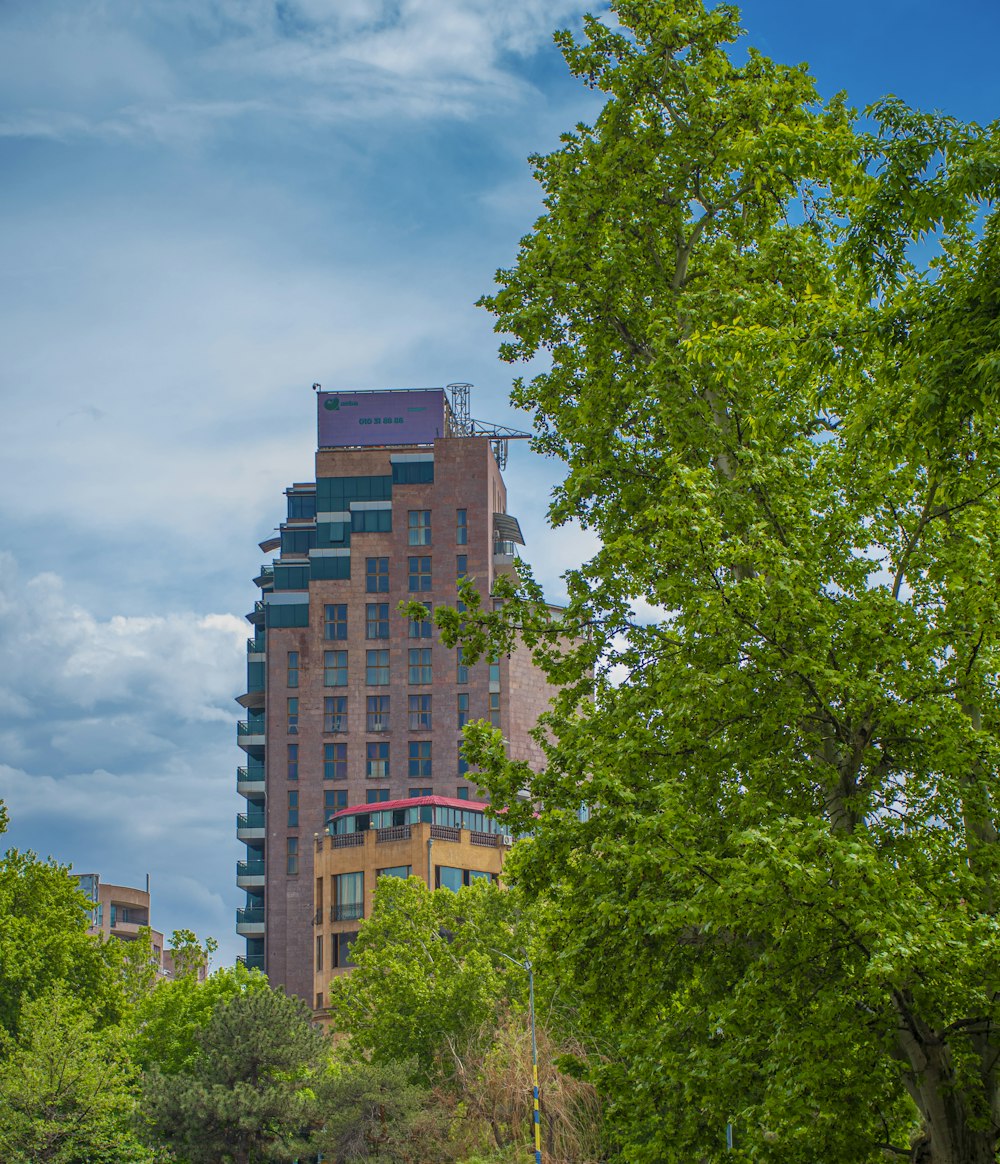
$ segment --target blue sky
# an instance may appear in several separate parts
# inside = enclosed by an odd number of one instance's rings
[[[560,131],[594,115],[600,99],[569,78],[549,36],[596,7],[569,0],[59,0],[6,0],[0,7],[0,383],[4,416],[0,540],[0,792],[13,816],[8,840],[116,882],[139,885],[150,872],[158,927],[190,926],[220,938],[223,962],[241,948],[234,931],[237,795],[235,725],[259,542],[280,519],[283,487],[312,475],[314,380],[331,389],[474,383],[474,416],[529,427],[505,402],[512,372],[498,361],[490,318],[474,306],[541,208],[525,157],[554,147]],[[824,95],[843,88],[858,107],[892,91],[914,105],[986,122],[1000,115],[1000,6],[993,0],[845,0],[837,6],[756,0],[743,8],[750,42],[780,61],[808,60]],[[554,599],[561,595],[560,573],[587,553],[588,537],[570,530],[546,534],[542,503],[558,468],[515,445],[508,475],[511,510],[521,518],[529,556]]]

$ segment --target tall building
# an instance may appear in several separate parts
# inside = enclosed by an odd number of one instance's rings
[[[334,814],[348,807],[433,795],[464,801],[478,796],[459,751],[463,724],[485,718],[502,729],[512,757],[538,763],[541,751],[528,734],[553,693],[523,648],[503,658],[465,665],[459,652],[443,647],[430,620],[410,621],[398,612],[399,603],[415,599],[428,606],[457,603],[457,581],[468,575],[487,600],[499,572],[514,570],[515,544],[522,541],[518,520],[509,514],[501,469],[512,430],[485,426],[468,418],[468,386],[429,390],[317,393],[318,440],[313,481],[288,486],[285,518],[260,549],[278,554],[254,579],[262,593],[247,617],[256,630],[247,644],[247,692],[238,699],[248,712],[237,738],[247,757],[236,787],[248,802],[236,825],[247,852],[236,873],[247,903],[237,914],[237,932],[246,937],[247,964],[266,970],[272,983],[314,1002],[314,843]]]

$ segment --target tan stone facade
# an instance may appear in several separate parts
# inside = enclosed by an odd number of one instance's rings
[[[333,831],[348,815],[365,822],[363,830],[323,834],[314,841],[313,1006],[320,1015],[328,998],[329,980],[350,971],[349,947],[365,918],[371,917],[375,886],[379,876],[418,876],[431,888],[456,888],[481,876],[498,880],[510,841],[489,822],[478,820],[477,805],[450,797],[411,798],[388,805],[354,806],[330,824]]]

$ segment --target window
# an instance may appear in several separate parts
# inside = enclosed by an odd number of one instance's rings
[[[352,532],[392,532],[392,513],[391,508],[380,508],[376,509],[351,509],[351,524]]]
[[[357,939],[358,931],[331,934],[331,968],[349,968],[355,965],[350,955],[350,948]]]
[[[389,742],[366,742],[366,777],[374,779],[389,778]]]
[[[317,545],[317,532],[315,528],[307,529],[294,529],[282,528],[280,532],[281,546],[281,553],[282,557],[289,555],[304,555]]]
[[[456,578],[460,580],[466,577],[468,572],[467,559],[467,554],[461,554],[456,556]]]
[[[430,615],[430,604],[426,604],[428,611],[427,617],[420,619],[410,619],[408,634],[410,639],[430,639],[432,635],[432,623]]]
[[[432,695],[408,695],[408,726],[410,731],[421,731],[430,730],[432,726]]]
[[[432,684],[431,648],[409,648],[408,653],[408,682],[412,685]]]
[[[399,484],[415,484],[434,483],[434,461],[422,461],[420,462],[412,462],[392,463],[392,482]]]
[[[333,912],[332,921],[351,921],[363,918],[364,890],[364,876],[362,872],[352,872],[333,876]]]
[[[431,544],[431,516],[430,511],[423,510],[419,511],[408,511],[408,545],[413,546],[423,546]]]
[[[317,935],[315,941],[316,954],[315,959],[315,967],[316,971],[323,971],[323,965],[324,935]],[[322,995],[320,992],[317,996],[317,1007],[322,1007]]]
[[[287,700],[287,734],[297,734],[298,730],[298,697],[289,697]]]
[[[366,607],[366,639],[389,639],[389,603],[368,603]]]
[[[385,876],[405,879],[412,875],[412,866],[408,865],[390,867],[377,870],[377,877]]]
[[[383,593],[389,591],[388,565],[389,561],[388,557],[371,557],[366,559],[366,592],[371,593]]]
[[[469,721],[469,695],[466,691],[457,695],[457,725],[458,729],[462,729]]]
[[[432,582],[431,571],[431,557],[408,557],[408,592],[423,592],[430,591]]]
[[[459,743],[458,752],[457,772],[459,776],[464,776],[468,771],[469,765],[463,754],[463,745]]]
[[[464,664],[462,647],[458,647],[456,655],[457,665],[456,682],[459,684],[466,684],[469,682],[468,667]]]
[[[326,823],[338,811],[344,808],[348,807],[347,794],[347,790],[337,789],[337,790],[324,790],[324,817]]]
[[[324,716],[323,731],[329,733],[345,733],[347,729],[347,696],[326,696],[324,700]]]
[[[389,800],[389,788],[379,788],[377,789],[368,789],[366,792],[366,803],[371,804],[385,802]]]
[[[314,519],[316,514],[316,493],[286,493],[287,501],[287,519]]]
[[[336,604],[332,605],[325,605],[324,626],[324,639],[343,641],[348,638],[347,623],[347,606],[343,604]]]
[[[288,827],[298,827],[298,791],[294,790],[287,793],[288,806],[287,819]]]
[[[446,888],[456,892],[462,888],[464,879],[463,870],[459,868],[444,866],[435,866],[435,888]]]
[[[298,862],[299,858],[299,842],[297,837],[288,837],[286,840],[286,873],[289,875],[297,875],[299,870]]]
[[[390,696],[368,696],[366,702],[366,731],[370,733],[389,731],[389,718]]]
[[[489,693],[489,712],[488,717],[492,727],[500,728],[500,693]]]
[[[324,651],[324,685],[336,687],[347,685],[347,668],[348,652],[344,650]]]
[[[410,787],[408,790],[408,796],[412,798],[416,797],[429,796],[433,795],[433,791],[432,787]]]
[[[290,688],[297,688],[299,685],[299,651],[290,651],[287,653],[286,678],[286,685]]]
[[[495,658],[490,660],[489,671],[489,682],[492,684],[499,684],[501,679],[500,672],[500,667],[499,660]]]
[[[408,778],[430,778],[432,774],[431,741],[411,741],[408,745]]]
[[[468,540],[467,509],[457,509],[456,514],[456,543],[460,545],[466,545]]]
[[[456,790],[456,795],[457,799],[466,800],[470,799],[470,791],[469,787],[466,783],[465,785],[459,786]]]
[[[287,744],[287,779],[290,781],[298,781],[298,744]]]
[[[367,650],[366,655],[366,684],[370,686],[375,685],[389,685],[389,650]]]
[[[331,743],[323,745],[324,769],[324,780],[330,781],[337,780],[347,780],[347,743]]]

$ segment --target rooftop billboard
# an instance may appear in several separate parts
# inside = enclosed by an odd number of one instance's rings
[[[360,392],[317,392],[318,414],[318,447],[326,447],[426,444],[445,435],[445,389]]]

